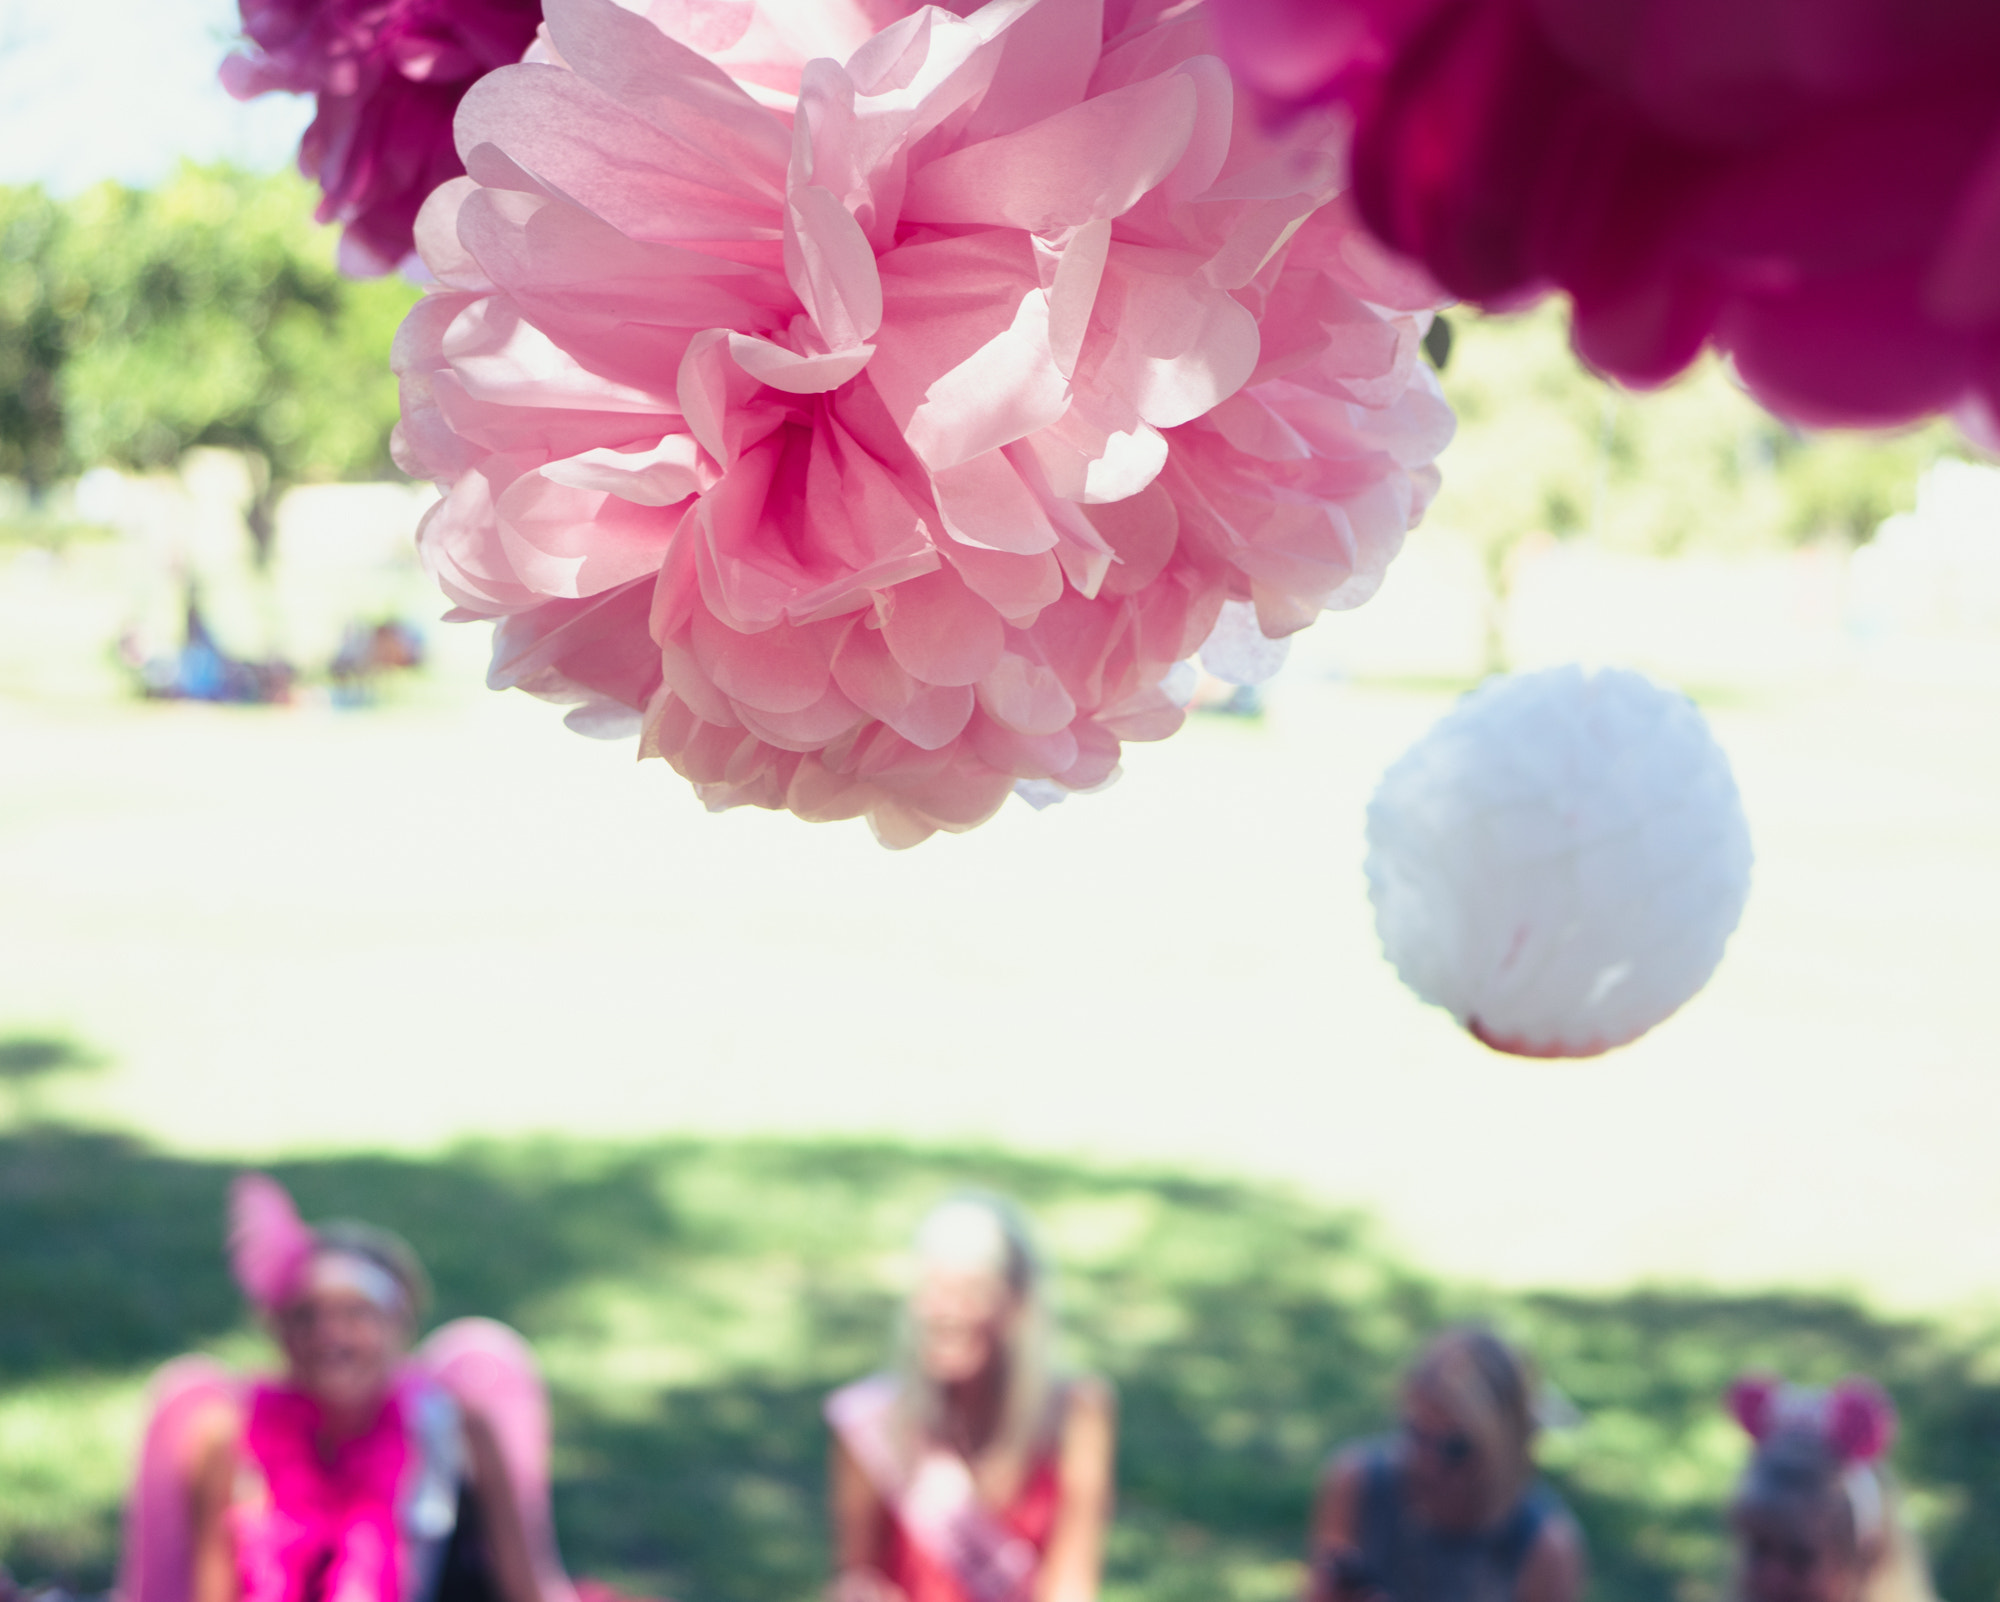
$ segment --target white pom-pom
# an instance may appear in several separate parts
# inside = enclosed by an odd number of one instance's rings
[[[630,738],[640,734],[643,721],[642,713],[604,697],[593,697],[587,701],[572,708],[563,718],[566,728],[590,738],[608,741]]]
[[[1445,1008],[1488,1046],[1529,1057],[1588,1057],[1634,1040],[1693,998],[1713,972],[1746,902],[1752,857],[1748,827],[1727,758],[1690,700],[1631,671],[1567,667],[1491,680],[1462,700],[1386,772],[1369,807],[1367,875],[1385,954],[1420,998]]]
[[[1242,686],[1263,684],[1276,675],[1286,662],[1292,644],[1289,638],[1271,639],[1262,632],[1253,602],[1231,600],[1224,602],[1216,624],[1198,652],[1203,669],[1219,680]]]

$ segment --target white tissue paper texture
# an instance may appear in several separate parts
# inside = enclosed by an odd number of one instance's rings
[[[1268,639],[1259,627],[1253,602],[1232,600],[1224,602],[1216,625],[1198,652],[1202,667],[1217,679],[1242,686],[1260,685],[1274,677],[1285,664],[1291,648],[1291,638]]]
[[[1369,806],[1367,877],[1384,951],[1408,986],[1497,1049],[1530,1056],[1592,1056],[1637,1038],[1695,996],[1714,971],[1744,908],[1753,861],[1748,826],[1727,758],[1691,700],[1632,671],[1571,666],[1491,680],[1465,698],[1387,770]]]

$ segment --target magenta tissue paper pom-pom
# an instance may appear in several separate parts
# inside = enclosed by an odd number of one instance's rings
[[[1274,143],[1234,96],[1201,7],[1158,0],[999,0],[964,14],[884,0],[680,0],[629,10],[607,0],[551,0],[544,44],[468,93],[456,127],[468,173],[433,196],[417,226],[419,249],[438,282],[402,329],[400,462],[447,490],[419,535],[428,568],[464,617],[498,618],[490,683],[576,704],[570,725],[604,736],[635,731],[716,809],[749,803],[819,820],[864,816],[892,847],[982,823],[1015,787],[1041,801],[1108,782],[1125,740],[1163,739],[1183,721],[1169,677],[1238,601],[1274,640],[1371,593],[1432,491],[1452,418],[1418,352],[1436,289],[1368,243],[1341,197],[1344,151],[1336,127]]]
[[[226,88],[240,100],[276,90],[317,96],[317,114],[302,140],[299,168],[323,190],[319,221],[345,223],[341,254],[342,269],[362,277],[390,271],[411,255],[413,223],[424,200],[442,182],[464,171],[453,142],[452,118],[467,88],[488,70],[519,61],[540,24],[540,0],[239,0],[243,29],[250,48],[225,60],[221,74]]]
[[[1706,344],[1728,354],[1749,389],[1775,413],[1805,425],[1891,425],[1954,409],[1973,436],[1995,445],[2000,406],[2000,6],[1976,0],[1213,0],[1227,53],[1245,81],[1283,107],[1343,99],[1356,113],[1355,184],[1361,212],[1379,237],[1419,260],[1456,296],[1502,310],[1554,286],[1573,297],[1577,349],[1590,364],[1630,384],[1653,385],[1678,374]]]

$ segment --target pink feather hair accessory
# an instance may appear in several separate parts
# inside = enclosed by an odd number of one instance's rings
[[[1879,1386],[1864,1377],[1850,1376],[1826,1391],[1791,1386],[1771,1376],[1749,1375],[1734,1381],[1727,1394],[1728,1410],[1753,1441],[1760,1444],[1783,1429],[1805,1430],[1821,1436],[1842,1464],[1869,1465],[1886,1454],[1896,1435],[1897,1419],[1893,1403]]]
[[[232,1184],[229,1202],[228,1249],[232,1272],[247,1298],[261,1309],[272,1312],[297,1292],[316,1245],[316,1237],[301,1219],[289,1194],[273,1179],[255,1172],[242,1174]]]

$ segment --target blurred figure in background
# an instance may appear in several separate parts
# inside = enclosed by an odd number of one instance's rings
[[[844,1387],[825,1408],[832,1430],[831,1492],[838,1565],[830,1602],[1095,1602],[1111,1500],[1115,1405],[1104,1382],[1054,1370],[1048,1277],[1019,1211],[997,1198],[969,1194],[949,1199],[931,1213],[916,1236],[917,1280],[905,1309],[898,1369]]]
[[[1309,1602],[1577,1602],[1584,1586],[1585,1558],[1580,1532],[1562,1501],[1537,1477],[1531,1454],[1536,1427],[1536,1385],[1524,1357],[1485,1329],[1451,1330],[1431,1342],[1404,1378],[1401,1433],[1340,1451],[1323,1477],[1312,1520]]]
[[[1894,1436],[1895,1416],[1887,1397],[1867,1380],[1849,1379],[1827,1391],[1800,1389],[1767,1378],[1748,1378],[1731,1389],[1729,1407],[1757,1445],[1729,1508],[1735,1547],[1734,1602],[1936,1602],[1922,1549],[1900,1517],[1893,1489],[1879,1463]]]
[[[122,664],[136,677],[141,694],[147,698],[247,704],[289,704],[297,674],[290,664],[275,658],[259,661],[232,657],[219,644],[204,613],[195,584],[186,584],[183,641],[179,648],[164,652],[150,649],[139,626],[131,624],[122,633],[116,650]]]
[[[546,1403],[532,1357],[520,1336],[492,1321],[465,1319],[439,1328],[412,1358],[407,1352],[428,1292],[422,1269],[408,1247],[393,1235],[359,1224],[303,1225],[284,1190],[262,1175],[245,1175],[232,1192],[230,1251],[235,1276],[283,1348],[283,1377],[246,1382],[203,1357],[179,1358],[156,1377],[138,1477],[129,1505],[119,1588],[121,1602],[577,1602],[556,1554],[548,1508]]]
[[[335,706],[354,707],[370,705],[375,699],[380,681],[386,674],[421,669],[425,656],[424,638],[412,625],[398,618],[375,623],[350,622],[343,632],[341,645],[328,670]]]

